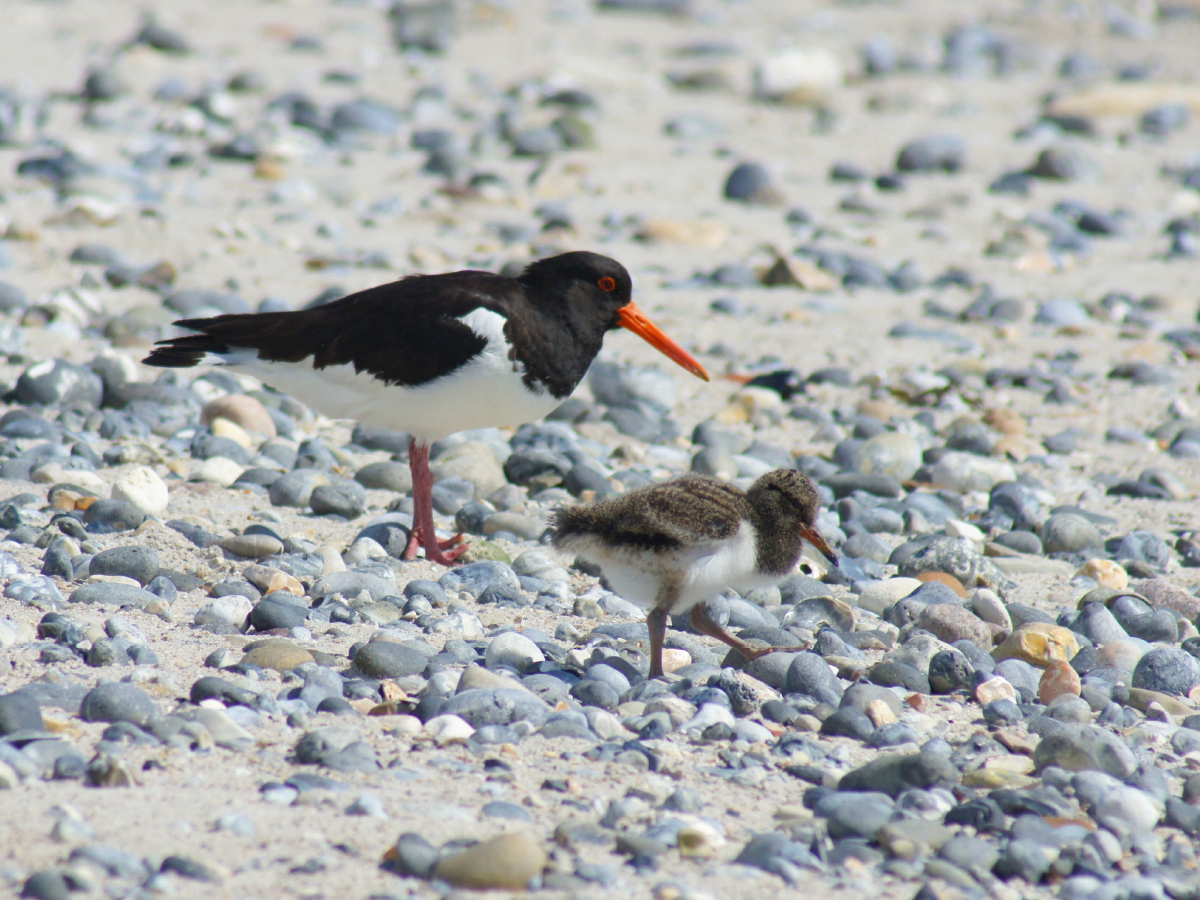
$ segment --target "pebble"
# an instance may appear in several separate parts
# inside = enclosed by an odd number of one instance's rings
[[[280,671],[288,671],[315,660],[309,651],[283,640],[268,640],[249,647],[241,659],[241,665],[249,665]]]
[[[664,94],[609,81],[578,85],[462,56],[512,43],[504,28],[474,41],[451,3],[400,0],[383,15],[416,88],[380,103],[376,49],[325,37],[303,9],[280,45],[304,90],[272,95],[272,75],[226,47],[216,70],[212,29],[182,9],[186,35],[147,18],[82,55],[111,61],[0,91],[0,143],[13,148],[16,180],[0,215],[5,406],[0,412],[1,644],[12,661],[0,690],[0,787],[36,792],[54,779],[49,851],[16,845],[4,883],[29,896],[171,893],[194,884],[236,889],[256,870],[248,843],[267,820],[199,804],[189,827],[216,826],[229,869],[202,860],[182,821],[137,820],[106,847],[70,806],[105,786],[102,807],[119,822],[132,793],[249,777],[267,804],[335,810],[322,841],[354,857],[356,818],[409,815],[383,866],[436,888],[696,896],[778,893],[778,884],[937,896],[1060,892],[1068,900],[1187,895],[1200,780],[1187,774],[1198,750],[1200,540],[1189,529],[1189,461],[1200,456],[1190,360],[1200,352],[1194,309],[1162,280],[1196,252],[1195,166],[1184,157],[1190,74],[1117,59],[1117,42],[1153,36],[1164,60],[1181,60],[1179,10],[1102,10],[1090,50],[1048,68],[1028,65],[1069,22],[1046,4],[1000,27],[925,17],[914,41],[902,15],[875,34],[868,10],[846,4],[825,45],[758,51],[701,36],[714,12],[688,0],[555,3],[526,52],[528,72],[547,71],[545,46],[572,54],[571,23],[584,11],[621,32],[632,10],[670,16]],[[706,386],[619,335],[573,397],[544,422],[455,434],[432,445],[438,531],[472,535],[466,564],[447,569],[405,558],[413,519],[407,433],[332,420],[227,368],[148,370],[135,361],[177,318],[315,307],[409,271],[520,270],[530,258],[625,241],[653,248],[654,265],[632,265],[640,304],[719,378]],[[556,506],[608,498],[689,470],[743,483],[776,466],[810,473],[823,503],[816,525],[842,558],[834,569],[810,552],[778,587],[724,593],[710,608],[729,630],[779,649],[750,663],[675,619],[667,635],[664,679],[645,680],[646,614],[543,544]],[[633,110],[668,138],[677,169],[712,155],[719,168],[667,219],[659,217],[674,183],[648,170],[640,184],[608,182],[602,211],[581,200],[615,144],[611,110]],[[784,206],[797,170],[755,134],[797,104],[812,168],[849,192],[817,210]],[[277,868],[278,892],[330,893],[344,865],[316,850]],[[445,821],[493,822],[504,834],[435,827],[362,778],[433,792]],[[780,777],[801,789],[749,831],[721,798],[728,784],[787,794]],[[1021,201],[946,263],[983,188]],[[972,127],[950,135],[899,88],[914,74]],[[913,120],[879,168],[856,149],[864,132],[899,113]],[[1117,198],[1100,172],[1110,161],[1087,147],[1109,120],[1133,190]],[[382,251],[377,237],[415,210],[438,222],[428,241]],[[369,185],[372,157],[410,153],[420,176]],[[853,57],[873,85],[860,112],[846,116],[847,69]],[[343,4],[338,29],[379,30],[379,4]],[[286,252],[270,262],[277,284],[253,270],[266,221]],[[222,220],[180,214],[214,194],[237,196]],[[1025,172],[978,169],[977,148],[1030,162]],[[680,89],[727,91],[707,113],[687,113]],[[999,270],[1057,285],[1001,297]],[[898,312],[874,294],[923,290],[922,304]],[[158,55],[170,70],[139,89],[133,70]],[[892,259],[890,232],[915,225],[918,241]],[[1145,276],[1137,290],[1119,279],[1113,253]],[[82,32],[58,35],[63,58],[80,58]],[[80,116],[40,115],[53,99],[78,104]],[[1005,84],[1006,105],[972,88],[989,79]],[[550,814],[558,847],[526,828]],[[737,120],[747,161],[722,145]],[[1054,95],[1035,122],[1012,118]],[[1162,182],[1169,214],[1147,204]],[[527,158],[525,177],[500,164]],[[732,72],[754,73],[739,95]]]
[[[365,676],[379,678],[398,678],[421,673],[428,664],[428,656],[405,644],[384,640],[370,641],[353,656],[354,667]]]
[[[1044,671],[1039,681],[1038,690],[1038,698],[1041,703],[1048,705],[1060,697],[1068,695],[1078,696],[1081,691],[1081,684],[1079,675],[1067,661],[1057,661],[1050,664]]]
[[[1184,650],[1171,647],[1154,647],[1139,659],[1133,671],[1131,685],[1135,687],[1166,694],[1187,696],[1200,682],[1200,662],[1191,654]]]
[[[1060,626],[1039,622],[1029,622],[1018,626],[994,651],[993,656],[998,661],[1015,659],[1043,668],[1056,661],[1069,662],[1079,651],[1079,644],[1075,635],[1069,630]]]
[[[498,836],[444,857],[436,865],[433,872],[434,877],[453,886],[484,890],[489,889],[523,890],[529,887],[531,881],[540,877],[548,861],[545,851],[528,835],[518,832]]]
[[[141,689],[133,685],[115,682],[103,682],[83,696],[79,706],[80,716],[86,721],[99,722],[127,723],[143,728],[150,726],[159,716],[158,708],[153,699]]]
[[[151,468],[140,465],[118,475],[112,486],[112,500],[128,502],[148,515],[159,516],[166,512],[170,501],[169,490],[162,478]]]

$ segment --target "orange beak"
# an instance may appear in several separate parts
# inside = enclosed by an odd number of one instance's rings
[[[831,562],[833,566],[839,567],[839,561],[837,555],[828,544],[821,534],[814,527],[804,526],[801,529],[801,536]]]
[[[631,302],[618,311],[618,324],[637,335],[679,365],[706,382],[711,380],[708,373],[691,355],[656,326],[634,303]]]

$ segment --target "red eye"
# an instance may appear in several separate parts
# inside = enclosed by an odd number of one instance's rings
[[[606,292],[611,292],[615,290],[617,286],[615,279],[608,277],[603,277],[598,280],[598,285],[600,289]]]

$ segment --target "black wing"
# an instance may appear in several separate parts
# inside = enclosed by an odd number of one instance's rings
[[[286,362],[310,361],[315,369],[346,363],[376,376],[388,384],[411,386],[425,383],[459,368],[484,349],[487,342],[460,318],[480,308],[506,315],[514,297],[521,289],[514,280],[484,272],[464,271],[444,275],[414,276],[362,291],[319,307],[297,311],[225,315],[211,318],[181,320],[175,324],[200,333],[159,342],[144,363],[164,367],[190,367],[199,364],[207,354],[227,354],[240,349],[252,349],[262,360]]]

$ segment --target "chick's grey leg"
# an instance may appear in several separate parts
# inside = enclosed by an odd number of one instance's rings
[[[650,648],[650,656],[649,677],[653,678],[664,674],[663,665],[663,648],[666,626],[667,612],[665,607],[656,606],[647,615],[646,619],[649,632]]]
[[[751,661],[773,652],[777,648],[757,646],[752,646],[739,638],[730,634],[720,625],[710,617],[704,603],[698,603],[691,608],[690,617],[690,624],[695,631],[701,634],[718,639],[740,653],[747,661]]]

